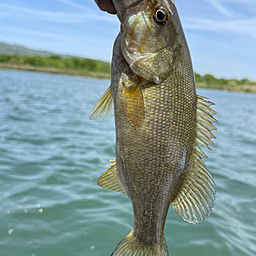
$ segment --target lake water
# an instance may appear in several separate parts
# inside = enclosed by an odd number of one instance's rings
[[[131,203],[126,195],[101,188],[96,183],[97,178],[106,170],[110,159],[115,158],[115,136],[113,119],[103,122],[89,121],[88,114],[98,99],[109,85],[109,81],[60,75],[45,74],[19,71],[0,70],[0,256],[109,256],[120,241],[132,229],[133,217]],[[218,105],[213,108],[219,113],[215,144],[212,151],[206,150],[209,157],[206,161],[208,168],[213,175],[217,188],[215,206],[209,218],[199,225],[193,225],[185,222],[170,208],[165,228],[166,239],[169,249],[170,256],[256,256],[256,95],[210,90],[198,90],[198,94],[209,98]]]

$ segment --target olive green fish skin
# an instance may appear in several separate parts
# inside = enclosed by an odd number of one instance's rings
[[[168,251],[164,235],[164,227],[168,210],[171,203],[175,212],[186,221],[194,224],[202,222],[211,212],[215,195],[215,185],[211,175],[202,160],[206,155],[201,149],[201,144],[208,148],[212,143],[211,139],[216,137],[210,132],[216,128],[211,124],[218,121],[212,117],[217,113],[209,107],[214,104],[204,97],[196,95],[194,76],[190,54],[174,0],[112,0],[121,23],[121,30],[114,44],[111,77],[111,85],[102,96],[90,113],[89,119],[101,120],[110,116],[112,107],[114,103],[116,134],[116,160],[112,160],[111,166],[104,174],[100,176],[97,182],[102,187],[127,194],[132,202],[134,214],[134,224],[132,230],[119,244],[111,256],[168,256]]]
[[[164,35],[159,34],[160,39],[163,38],[164,42],[160,42],[145,38],[141,38],[139,43],[134,42],[136,35],[131,36],[131,30],[136,30],[140,25],[129,24],[131,29],[127,33],[127,24],[123,26],[123,30],[116,40],[114,50],[112,64],[112,90],[114,101],[116,132],[116,164],[127,194],[132,202],[134,214],[134,220],[133,235],[144,244],[151,245],[160,244],[164,236],[164,226],[170,203],[174,200],[181,189],[188,172],[195,142],[196,128],[196,94],[193,70],[189,51],[183,31],[176,8],[173,8],[168,23],[160,28]],[[153,69],[158,68],[163,71],[158,84],[146,78],[143,73],[138,74],[131,70],[130,65],[132,61],[140,60],[140,55],[125,57],[130,50],[124,48],[128,45],[123,40],[129,41],[129,35],[132,39],[129,44],[133,51],[144,42],[141,52],[157,53],[163,51],[159,64],[155,63]],[[123,103],[125,82],[121,82],[124,73],[129,80],[138,75],[138,83],[141,89],[143,97],[144,115],[138,115],[137,102],[132,103],[129,107],[137,119],[141,119],[134,125],[127,117],[127,113]],[[152,65],[152,59],[141,64],[143,66]],[[148,5],[157,6],[157,1],[148,1]],[[167,69],[162,68],[161,58],[164,64],[168,63]],[[161,31],[155,25],[149,24],[150,29],[155,26],[157,31]],[[160,70],[153,70],[153,73],[158,74]],[[147,22],[153,22],[148,17]],[[151,32],[151,37],[155,34]]]

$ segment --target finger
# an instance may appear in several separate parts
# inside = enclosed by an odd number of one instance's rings
[[[95,1],[98,6],[100,10],[105,11],[111,14],[116,14],[116,11],[114,6],[112,2],[112,0],[95,0]]]

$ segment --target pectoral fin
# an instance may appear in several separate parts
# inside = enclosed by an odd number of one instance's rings
[[[213,144],[210,139],[215,137],[211,132],[211,130],[216,129],[212,124],[213,121],[217,122],[212,116],[217,113],[208,106],[213,105],[207,98],[205,98],[198,96],[197,99],[197,131],[194,152],[191,161],[190,169],[189,169],[187,177],[180,192],[172,203],[174,209],[176,213],[186,221],[194,224],[202,222],[210,213],[213,207],[213,202],[215,198],[215,186],[214,182],[210,173],[207,169],[201,158],[207,157],[201,149],[201,144],[209,148],[209,144]]]
[[[112,115],[113,113],[113,99],[111,87],[110,85],[108,88],[98,101],[94,107],[89,114],[89,119],[92,120],[98,120],[98,121],[106,119]]]
[[[98,185],[103,187],[104,188],[112,190],[119,192],[126,193],[126,192],[121,180],[120,175],[116,167],[116,164],[114,159],[113,162],[109,165],[112,165],[105,173],[98,178],[97,183]]]
[[[143,96],[140,85],[135,77],[133,77],[132,81],[129,77],[124,74],[123,74],[121,79],[122,87],[122,107],[127,118],[132,125],[136,127],[140,127],[141,126],[144,119],[144,103]]]

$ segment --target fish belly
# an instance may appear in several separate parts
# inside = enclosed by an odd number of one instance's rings
[[[195,138],[195,96],[193,90],[188,91],[181,87],[170,83],[169,84],[168,80],[158,85],[145,83],[141,87],[143,94],[144,110],[144,119],[140,127],[133,126],[127,118],[118,97],[122,97],[121,88],[119,95],[117,92],[117,98],[115,106],[117,144],[116,148],[117,158],[117,164],[123,184],[129,197],[132,201],[134,213],[134,226],[133,230],[134,234],[139,240],[149,244],[153,244],[158,243],[163,235],[165,221],[169,206],[179,192],[184,182],[189,166]],[[139,113],[134,106],[134,117]]]

